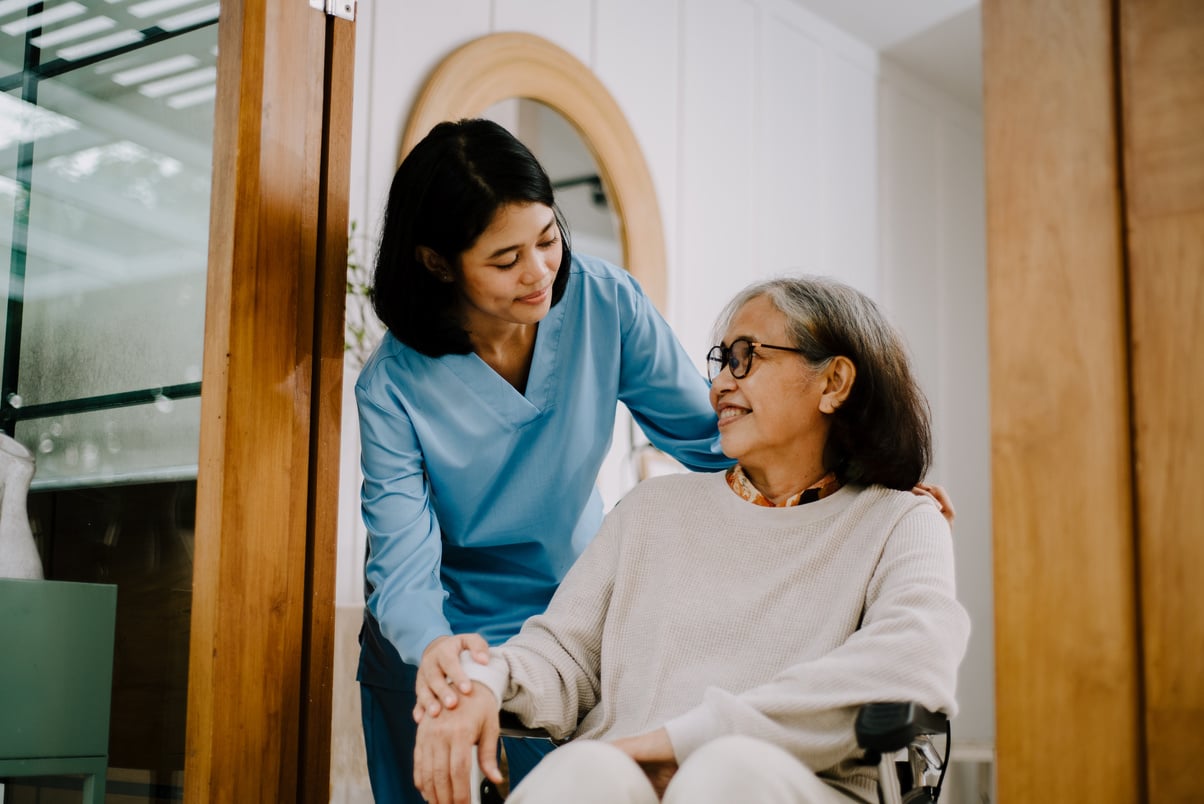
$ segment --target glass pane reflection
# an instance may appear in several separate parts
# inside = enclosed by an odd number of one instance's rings
[[[19,315],[17,326],[6,325],[5,401],[10,420],[23,408],[138,389],[200,382],[216,56],[216,26],[211,25],[78,66],[60,54],[79,54],[80,36],[55,39],[56,45],[41,54],[53,77],[38,80],[32,93],[27,79],[0,99],[0,207],[14,224],[0,227],[0,247],[6,255],[10,304],[6,315]],[[180,452],[191,453],[185,463],[196,465],[197,427],[178,417],[147,418],[145,436],[173,455],[170,459],[129,451],[113,454],[109,474],[153,478],[158,467],[178,465]],[[118,8],[107,2],[89,5],[94,14],[77,20],[123,17],[124,24],[163,36],[163,30],[140,16],[151,3]],[[112,435],[87,429],[87,419],[72,425],[80,451]],[[33,428],[17,426],[17,438],[34,451],[41,440]],[[190,2],[154,5],[180,14]],[[12,57],[10,37],[0,35],[5,57]],[[55,463],[55,481],[62,481],[66,463]],[[12,22],[0,16],[0,32]],[[43,41],[64,27],[40,34]],[[85,470],[80,481],[95,479]],[[40,472],[35,485],[48,478]]]
[[[16,439],[29,445],[38,463],[34,491],[83,485],[82,480],[97,483],[126,483],[141,479],[153,468],[156,480],[195,479],[197,445],[199,438],[200,398],[174,399],[163,397],[152,404],[125,407],[47,418],[22,421],[17,424]],[[171,432],[174,437],[165,440],[161,437],[163,432]]]

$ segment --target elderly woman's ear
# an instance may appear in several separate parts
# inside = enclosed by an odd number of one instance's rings
[[[836,356],[829,361],[822,373],[825,384],[824,390],[819,400],[819,410],[826,414],[832,414],[844,403],[851,391],[856,375],[856,368],[850,359],[844,356]]]

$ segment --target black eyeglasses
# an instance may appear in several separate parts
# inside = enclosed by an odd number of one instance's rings
[[[730,369],[733,379],[741,379],[747,376],[751,368],[756,349],[771,349],[802,354],[802,350],[792,347],[780,346],[751,341],[744,338],[737,338],[729,346],[715,345],[709,352],[707,358],[708,378],[712,381],[726,368]]]

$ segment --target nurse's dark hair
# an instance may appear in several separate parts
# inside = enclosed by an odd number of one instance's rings
[[[922,480],[931,463],[931,432],[929,406],[914,376],[903,340],[873,300],[852,287],[826,277],[805,276],[773,279],[749,286],[727,305],[716,327],[721,336],[738,310],[751,300],[765,296],[785,317],[791,345],[800,350],[813,369],[822,370],[835,356],[846,356],[857,369],[852,389],[844,403],[831,415],[831,427],[825,448],[824,463],[844,483],[866,486],[875,484],[906,491]]]
[[[562,299],[569,276],[570,249],[567,226],[555,201],[550,179],[531,151],[501,125],[485,119],[468,119],[437,124],[404,158],[393,178],[383,219],[371,293],[372,304],[377,315],[398,340],[431,357],[471,352],[470,340],[457,315],[461,254],[473,245],[505,204],[540,203],[553,209],[564,247],[562,261],[552,288],[552,305]],[[442,258],[452,272],[455,282],[440,281],[418,257],[418,247],[427,247]]]

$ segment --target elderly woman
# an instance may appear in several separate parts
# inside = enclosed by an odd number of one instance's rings
[[[471,761],[497,782],[498,708],[514,712],[523,723],[574,741],[554,752],[512,793],[511,802],[822,802],[877,801],[875,768],[861,765],[852,725],[859,704],[908,699],[954,715],[956,672],[970,632],[967,615],[956,599],[950,528],[931,499],[908,493],[927,470],[931,450],[927,410],[899,338],[870,299],[844,284],[821,278],[791,278],[755,284],[731,302],[720,321],[721,341],[708,355],[711,402],[718,416],[723,451],[739,463],[727,472],[663,476],[638,485],[607,517],[597,537],[570,571],[544,614],[529,619],[517,636],[490,650],[481,639],[462,661],[476,688],[453,708],[421,720],[415,757],[415,782],[429,802],[467,802]]]

